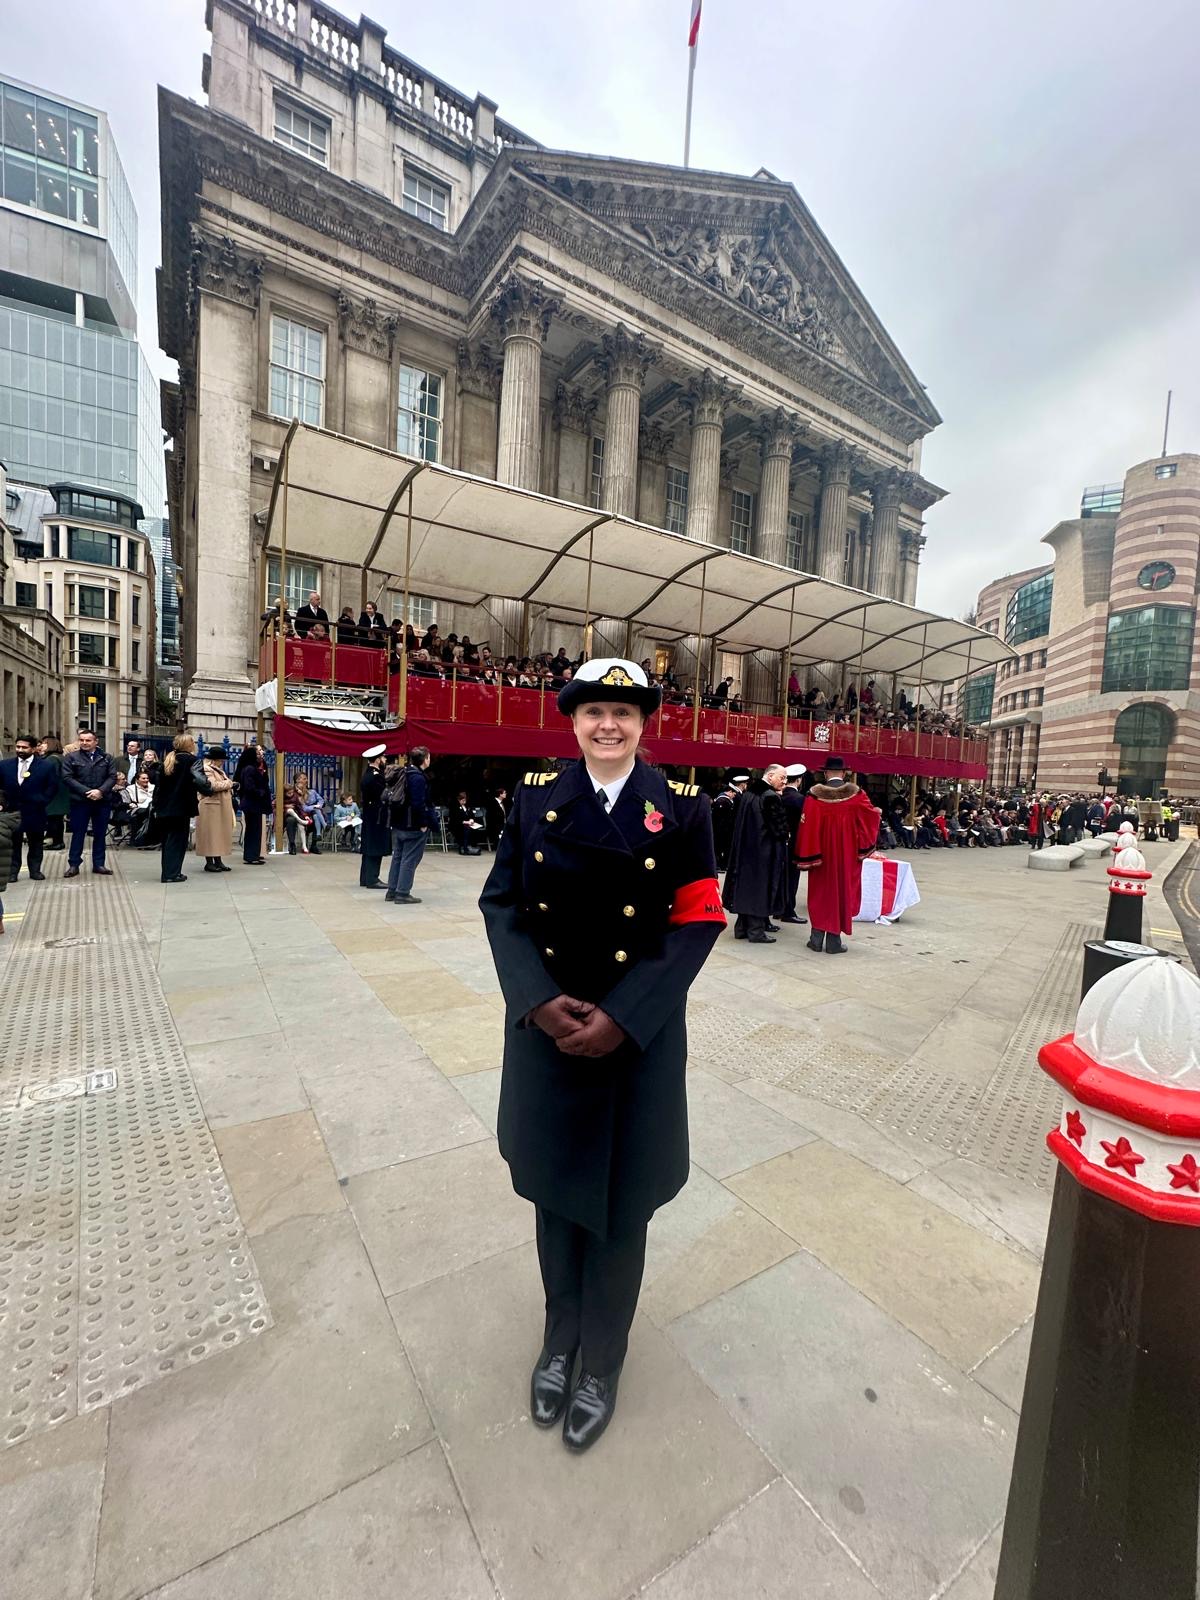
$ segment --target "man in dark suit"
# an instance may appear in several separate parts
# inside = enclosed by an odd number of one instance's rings
[[[787,908],[782,917],[782,922],[800,925],[806,923],[807,919],[797,914],[796,905],[800,875],[800,871],[794,860],[796,842],[804,807],[804,796],[800,787],[806,768],[803,764],[795,763],[786,767],[786,782],[780,794],[787,814],[789,833],[788,874],[787,885]]]
[[[21,736],[15,741],[15,756],[0,762],[0,790],[9,797],[9,804],[20,813],[20,826],[13,839],[13,860],[11,880],[15,881],[20,873],[23,844],[27,845],[27,862],[31,880],[43,880],[42,868],[47,806],[57,791],[57,778],[53,763],[36,755],[36,742],[31,736]]]
[[[118,782],[118,774],[112,758],[99,749],[95,732],[83,729],[79,735],[79,748],[63,756],[62,777],[71,798],[69,824],[72,838],[65,878],[79,876],[86,835],[90,824],[92,832],[92,871],[98,875],[112,875],[105,863],[107,830],[112,808],[113,792]]]
[[[135,739],[127,741],[125,754],[115,762],[119,776],[123,779],[122,787],[130,787],[134,785],[143,762],[144,757],[139,741]]]
[[[318,623],[324,624],[328,634],[329,617],[327,611],[322,607],[319,592],[313,591],[309,596],[308,602],[297,610],[295,621],[296,633],[302,638],[307,637],[313,626]]]

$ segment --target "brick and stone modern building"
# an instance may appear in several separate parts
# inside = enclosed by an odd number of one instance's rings
[[[1182,454],[1148,460],[1130,469],[1123,484],[1085,493],[1079,516],[1059,523],[1044,537],[1054,554],[1053,563],[992,582],[978,596],[978,625],[999,633],[1021,653],[1019,661],[970,679],[961,692],[966,715],[989,732],[989,777],[998,785],[1092,790],[1102,769],[1126,792],[1148,796],[1163,787],[1182,797],[1200,794],[1200,650],[1195,629],[1200,553],[1200,455]]]
[[[921,439],[940,421],[935,408],[792,186],[763,171],[746,178],[547,150],[499,116],[491,100],[466,97],[394,50],[373,21],[353,22],[309,0],[210,0],[211,55],[205,60],[206,107],[160,92],[163,237],[159,322],[165,350],[180,361],[180,385],[165,396],[164,420],[172,438],[170,520],[183,594],[181,624],[188,717],[199,727],[246,727],[256,678],[258,616],[283,583],[294,602],[316,587],[331,615],[359,600],[359,573],[297,560],[282,574],[262,556],[263,514],[288,421],[295,416],[365,441],[641,520],[905,600],[915,599],[923,513],[941,494],[920,475]],[[414,596],[409,618],[516,649],[521,605],[499,597],[473,614]],[[778,656],[738,667],[747,700],[777,705]],[[389,616],[401,613],[400,595],[381,573],[372,584]],[[636,648],[662,662],[679,649],[643,635]]]

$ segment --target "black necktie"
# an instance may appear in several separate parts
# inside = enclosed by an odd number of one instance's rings
[[[605,789],[602,787],[596,791],[598,800],[603,810],[607,811],[610,807],[610,798]]]

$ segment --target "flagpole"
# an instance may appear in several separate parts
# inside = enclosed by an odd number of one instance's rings
[[[690,151],[694,78],[696,62],[697,46],[692,46],[689,50],[689,64],[687,90],[683,166],[687,169],[690,165]]]
[[[689,62],[685,122],[683,165],[686,170],[690,165],[690,152],[694,81],[701,16],[702,0],[691,0],[691,12],[688,35]]]

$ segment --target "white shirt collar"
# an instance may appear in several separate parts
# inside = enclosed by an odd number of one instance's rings
[[[608,809],[610,813],[615,807],[623,788],[631,775],[635,763],[631,763],[627,771],[617,778],[605,779],[600,779],[588,768],[588,775],[593,785],[594,791],[598,791],[603,787],[609,799]]]

